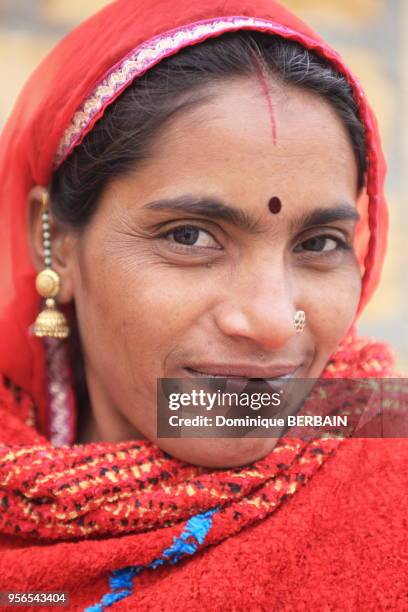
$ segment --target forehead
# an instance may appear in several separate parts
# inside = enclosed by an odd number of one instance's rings
[[[297,88],[282,87],[274,82],[270,82],[270,96],[266,95],[261,83],[256,79],[236,79],[203,92],[203,101],[178,113],[160,129],[151,149],[151,157],[137,173],[137,190],[150,192],[149,199],[191,193],[216,196],[246,206],[253,206],[256,201],[265,205],[274,194],[293,206],[317,204],[321,205],[334,200],[355,200],[357,183],[357,167],[347,131],[331,106],[319,96]],[[271,112],[273,116],[274,136],[271,127]]]

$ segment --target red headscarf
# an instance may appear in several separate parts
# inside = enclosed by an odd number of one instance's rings
[[[0,371],[28,393],[22,394],[8,384],[0,387],[2,431],[0,449],[0,591],[69,591],[71,598],[69,609],[77,610],[96,602],[88,611],[99,612],[117,603],[116,610],[241,610],[262,609],[303,610],[311,608],[360,609],[402,609],[406,600],[406,573],[391,537],[396,534],[406,543],[404,492],[407,471],[394,469],[395,456],[403,460],[406,445],[396,440],[346,440],[341,453],[336,452],[341,440],[282,440],[266,458],[240,469],[208,470],[173,459],[147,440],[112,444],[104,442],[54,449],[28,422],[33,399],[39,410],[41,430],[46,431],[47,403],[45,353],[42,341],[27,334],[40,308],[27,239],[27,194],[34,184],[48,186],[53,170],[83,138],[110,104],[131,81],[162,59],[184,47],[228,31],[247,29],[267,32],[297,41],[330,60],[352,83],[368,139],[367,208],[357,237],[364,279],[358,315],[377,287],[385,251],[388,214],[383,197],[384,164],[374,118],[358,83],[335,52],[294,16],[271,0],[117,0],[67,36],[32,75],[20,97],[0,140]],[[342,345],[324,372],[340,371],[344,377],[384,375],[389,365],[383,346],[355,341]]]
[[[329,59],[347,78],[352,85],[367,132],[369,167],[367,183],[368,215],[360,227],[357,239],[368,246],[360,258],[364,274],[359,313],[369,300],[378,283],[385,251],[388,220],[386,206],[383,196],[384,164],[375,120],[359,84],[338,55],[304,24],[285,9],[272,0],[203,0],[197,3],[187,0],[138,0],[117,0],[66,36],[35,71],[24,88],[1,137],[0,149],[0,371],[31,395],[39,409],[39,425],[42,432],[46,430],[45,356],[42,341],[29,335],[28,330],[40,310],[40,299],[35,289],[35,271],[30,256],[27,235],[27,194],[34,184],[48,186],[53,171],[90,130],[109,104],[137,77],[165,57],[175,53],[182,48],[229,31],[247,29],[267,32],[300,42],[304,46]]]

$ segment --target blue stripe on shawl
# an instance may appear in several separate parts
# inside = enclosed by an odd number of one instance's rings
[[[194,516],[187,521],[184,529],[181,535],[173,538],[173,544],[168,548],[164,550],[160,557],[157,558],[147,565],[130,566],[117,570],[113,571],[109,579],[109,585],[111,590],[101,598],[100,602],[94,605],[87,607],[84,612],[103,612],[104,609],[133,594],[133,578],[146,568],[155,569],[160,566],[169,563],[174,565],[181,559],[187,555],[192,555],[197,551],[198,545],[203,543],[212,526],[212,515],[220,509],[216,507],[205,512]]]

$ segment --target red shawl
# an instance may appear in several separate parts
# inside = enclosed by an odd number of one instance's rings
[[[26,236],[26,196],[33,184],[47,185],[54,170],[101,117],[105,109],[133,79],[179,49],[227,31],[246,29],[264,31],[298,41],[330,60],[351,82],[368,135],[367,199],[362,203],[362,222],[356,239],[364,279],[359,314],[377,286],[385,252],[388,217],[382,190],[385,170],[375,120],[360,86],[338,55],[294,16],[271,0],[208,0],[196,4],[186,0],[120,1],[113,3],[66,37],[39,67],[24,88],[0,141],[0,368],[0,409],[2,426],[0,453],[0,591],[68,591],[71,610],[90,609],[203,610],[336,610],[408,609],[406,577],[407,545],[404,539],[407,473],[396,465],[408,456],[404,440],[323,440],[311,442],[283,439],[268,457],[240,469],[216,470],[195,467],[173,459],[146,440],[116,444],[101,443],[55,448],[50,442],[50,401],[44,344],[27,333],[41,305],[34,287],[35,272],[30,258]],[[393,363],[391,352],[383,344],[357,340],[353,326],[327,365],[324,377],[391,376]]]

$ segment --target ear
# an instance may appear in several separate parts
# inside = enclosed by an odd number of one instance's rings
[[[71,230],[64,228],[54,220],[49,206],[49,225],[51,237],[51,245],[52,267],[59,275],[61,280],[61,287],[56,299],[60,303],[66,303],[72,301],[74,297],[73,285],[73,278],[76,238],[75,233]],[[31,256],[35,268],[39,273],[44,267],[44,254],[42,218],[41,214],[42,210],[42,198],[46,188],[39,186],[35,186],[29,193],[27,201],[28,219],[28,237]]]

